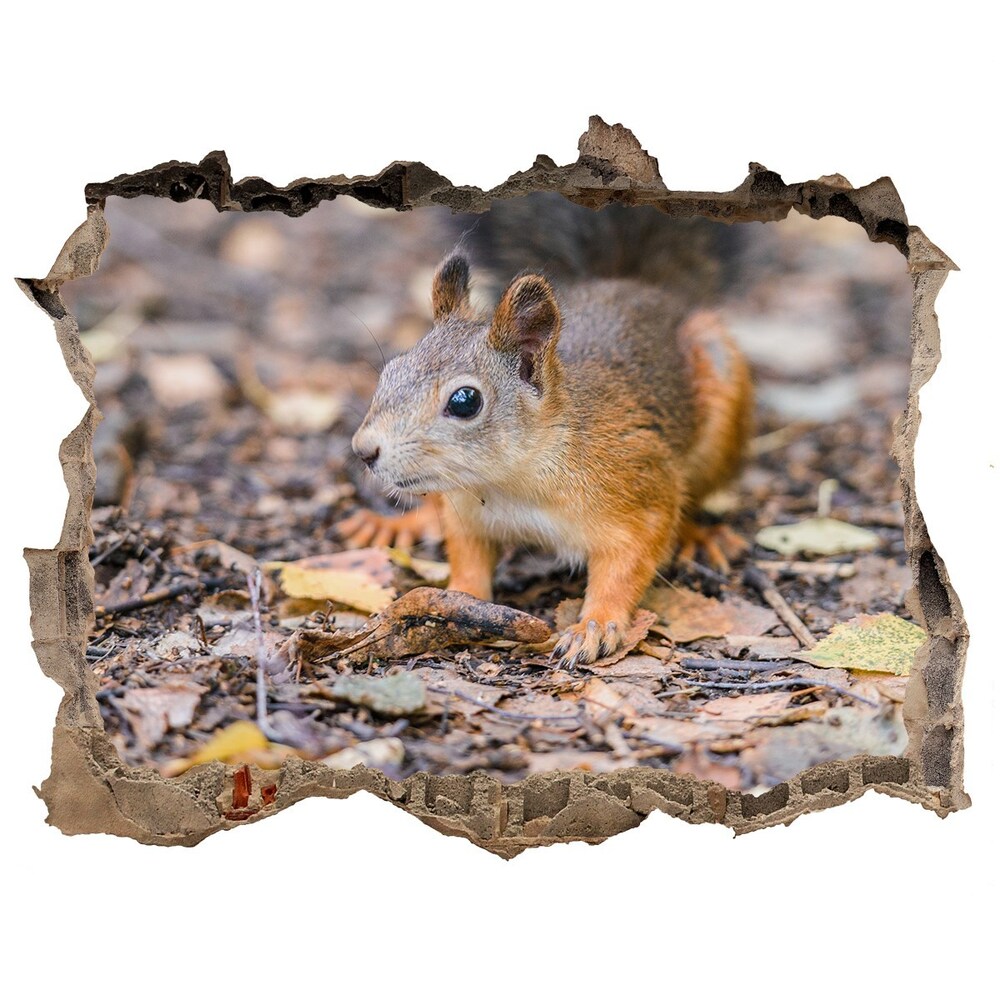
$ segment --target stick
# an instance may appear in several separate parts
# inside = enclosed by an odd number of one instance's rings
[[[681,745],[673,743],[645,734],[630,731],[626,734],[626,738],[637,740],[654,745],[674,754],[678,754],[683,753],[685,748]]]
[[[269,739],[278,739],[276,735],[269,725],[267,717],[267,697],[265,664],[267,659],[266,649],[264,642],[260,610],[261,572],[258,566],[253,573],[246,576],[251,604],[256,642],[256,709],[258,729]]]
[[[769,571],[790,573],[799,575],[846,579],[855,575],[857,569],[852,563],[812,562],[800,560],[761,560],[756,563],[758,567]]]
[[[808,688],[821,688],[830,690],[843,697],[849,698],[878,709],[879,704],[840,687],[826,682],[803,678],[792,678],[772,681],[743,683],[737,682],[703,682],[688,679],[687,683],[700,688],[711,689],[749,691],[759,691],[772,690],[797,686],[804,686]]]
[[[778,591],[764,572],[754,565],[749,565],[744,569],[743,580],[745,584],[756,589],[798,640],[803,648],[810,649],[816,645],[816,639]]]
[[[733,669],[748,671],[762,671],[786,668],[792,665],[792,660],[772,661],[764,661],[729,659],[724,658],[714,659],[704,659],[687,657],[679,661],[680,666],[687,669],[710,671]]]
[[[189,579],[165,588],[149,592],[141,597],[110,606],[94,605],[95,616],[109,618],[144,608],[188,594],[204,590],[218,590],[226,585],[226,579],[213,577],[202,580]]]

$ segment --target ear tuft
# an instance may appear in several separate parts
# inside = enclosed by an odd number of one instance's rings
[[[438,268],[432,283],[432,302],[434,321],[440,322],[456,312],[466,316],[471,313],[469,290],[470,269],[467,259],[459,254],[452,254]]]
[[[514,279],[503,294],[494,314],[488,341],[497,350],[519,353],[529,363],[528,368],[533,368],[537,357],[558,335],[561,323],[561,316],[551,287],[546,279],[537,274],[529,274]]]

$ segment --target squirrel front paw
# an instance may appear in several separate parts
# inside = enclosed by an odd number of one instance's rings
[[[552,656],[560,658],[560,666],[567,667],[594,662],[617,651],[622,644],[622,629],[617,621],[601,621],[593,619],[587,619],[572,626],[563,633],[554,648]]]

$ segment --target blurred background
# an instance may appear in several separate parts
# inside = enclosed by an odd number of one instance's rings
[[[64,294],[98,367],[97,392],[104,419],[97,433],[98,488],[94,508],[121,507],[141,522],[161,521],[187,538],[218,537],[262,558],[294,559],[326,548],[333,519],[346,511],[352,484],[370,504],[382,503],[350,453],[349,440],[367,407],[383,359],[408,348],[430,327],[430,277],[466,221],[434,208],[401,213],[371,209],[346,197],[321,206],[304,216],[218,214],[208,203],[112,199],[105,209],[112,237],[97,274],[64,287]],[[834,506],[853,522],[901,528],[895,467],[889,456],[892,422],[904,403],[909,367],[910,286],[902,256],[889,245],[869,243],[861,228],[840,219],[811,220],[794,214],[778,224],[744,224],[735,276],[723,287],[720,305],[754,367],[759,402],[757,451],[741,482],[762,524],[814,509],[819,481],[837,479]],[[490,275],[474,271],[482,304],[489,304]]]

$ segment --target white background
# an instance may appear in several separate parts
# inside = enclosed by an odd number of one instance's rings
[[[992,182],[996,84],[991,31],[961,2],[926,10],[918,4],[700,4],[698,10],[583,3],[554,12],[537,3],[397,5],[385,2],[325,14],[300,4],[156,5],[156,16],[101,1],[59,10],[18,5],[3,34],[7,143],[0,297],[4,311],[2,584],[3,914],[4,981],[16,989],[86,997],[239,995],[622,996],[742,993],[751,996],[929,995],[947,988],[959,996],[994,995],[985,960],[996,939],[997,702],[994,621],[997,567],[996,317],[990,302],[997,253],[989,253],[990,202],[974,207],[971,194]],[[66,502],[56,447],[83,414],[82,398],[65,373],[50,326],[9,278],[45,274],[64,238],[84,218],[83,183],[224,147],[237,177],[255,173],[281,184],[303,175],[373,173],[393,159],[421,159],[456,183],[495,184],[542,152],[568,163],[591,112],[628,125],[656,157],[669,187],[724,190],[738,184],[754,159],[794,181],[838,171],[859,185],[889,173],[915,222],[961,265],[938,299],[945,359],[922,398],[917,487],[930,530],[962,597],[973,636],[966,685],[969,810],[944,821],[918,807],[881,795],[737,840],[723,827],[694,827],[659,816],[598,848],[574,845],[532,851],[507,864],[370,797],[302,803],[265,823],[214,836],[194,850],[152,848],[100,836],[68,838],[44,824],[44,808],[30,788],[45,777],[59,689],[38,670],[29,646],[26,567],[20,549],[55,545]]]

